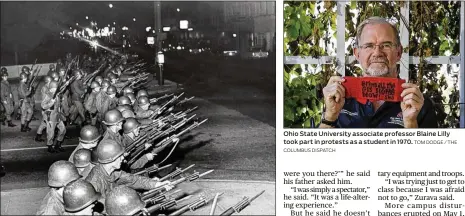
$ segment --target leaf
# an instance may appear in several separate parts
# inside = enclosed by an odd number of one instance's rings
[[[357,5],[357,2],[355,0],[351,0],[350,5],[350,9],[356,9]]]

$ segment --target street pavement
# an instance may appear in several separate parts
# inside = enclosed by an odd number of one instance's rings
[[[269,205],[268,211],[259,211],[258,214],[274,214],[274,190],[275,172],[275,87],[268,79],[274,75],[274,70],[261,77],[255,74],[252,78],[240,77],[246,72],[244,66],[236,67],[229,65],[229,69],[224,68],[212,67],[210,63],[201,63],[200,68],[194,64],[183,64],[178,62],[174,65],[168,63],[165,69],[166,77],[176,81],[176,83],[166,82],[164,87],[157,86],[155,80],[150,90],[158,95],[169,92],[186,92],[186,96],[195,95],[195,99],[184,105],[187,108],[195,106],[200,108],[194,112],[200,119],[209,118],[207,122],[186,135],[182,137],[182,141],[173,154],[165,163],[171,163],[179,167],[186,167],[195,163],[195,170],[201,172],[211,169],[216,170],[204,178],[222,182],[215,184],[209,183],[216,189],[230,186],[229,191],[244,192],[233,194],[224,192],[226,197],[232,202],[237,201],[243,196],[253,196],[249,192],[259,189],[266,189],[265,196],[268,204],[260,204],[260,209]],[[33,131],[25,133],[19,132],[19,126],[12,128],[1,126],[1,155],[2,163],[6,168],[7,175],[1,178],[2,214],[33,214],[37,209],[37,205],[46,193],[48,167],[57,160],[66,160],[71,152],[78,143],[79,128],[69,126],[67,134],[72,138],[64,141],[66,152],[53,154],[46,152],[45,144],[33,141],[39,122],[35,121],[30,124]],[[212,76],[216,69],[224,70],[222,75]],[[231,71],[241,71],[236,74],[227,74]],[[172,170],[166,170],[162,175]],[[190,76],[186,73],[196,74]],[[27,196],[25,199],[17,198]],[[13,121],[19,125],[19,121]]]

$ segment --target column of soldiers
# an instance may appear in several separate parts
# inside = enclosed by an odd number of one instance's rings
[[[57,161],[49,167],[48,178],[49,192],[44,198],[37,215],[90,215],[98,213],[106,215],[120,215],[149,214],[156,211],[148,207],[158,204],[165,209],[187,194],[175,197],[169,191],[181,182],[194,180],[206,174],[195,173],[187,177],[175,178],[189,169],[178,169],[162,178],[153,177],[153,173],[162,169],[160,164],[170,156],[171,152],[162,156],[161,152],[167,148],[174,150],[180,141],[179,137],[206,121],[191,121],[195,115],[188,116],[194,109],[183,110],[181,104],[188,100],[180,100],[180,95],[170,95],[149,99],[149,95],[142,85],[147,77],[140,65],[121,63],[113,58],[97,68],[91,65],[103,64],[101,60],[93,61],[87,57],[86,68],[78,66],[71,57],[67,56],[65,63],[56,67],[50,65],[50,71],[44,79],[44,85],[40,90],[42,97],[41,105],[43,118],[37,130],[35,141],[42,141],[43,130],[46,129],[46,143],[49,152],[65,151],[62,147],[67,125],[76,124],[80,129],[79,144],[69,157],[68,161]],[[35,90],[27,87],[28,77],[21,73],[20,94],[21,102],[21,131],[28,131],[32,113],[31,96]],[[2,72],[1,95],[7,117],[8,126],[15,127],[11,121],[12,107],[12,98],[7,72]],[[172,112],[177,108],[182,109],[176,113]],[[140,193],[135,191],[145,191],[145,193]],[[99,71],[105,67],[105,71]],[[158,200],[163,196],[164,200]]]

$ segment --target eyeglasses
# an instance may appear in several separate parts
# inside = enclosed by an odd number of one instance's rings
[[[379,47],[380,50],[385,52],[389,52],[393,50],[393,48],[397,46],[396,44],[389,42],[385,42],[383,43],[378,45],[370,43],[359,46],[361,49],[367,52],[373,52],[375,49],[375,47]]]

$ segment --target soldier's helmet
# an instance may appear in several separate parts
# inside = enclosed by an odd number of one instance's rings
[[[4,76],[8,77],[8,73],[5,69],[5,71],[2,71],[0,74],[2,77]]]
[[[149,99],[147,98],[149,97],[143,96],[142,96],[137,99],[139,100],[137,100],[139,105],[142,106],[150,103]]]
[[[49,67],[49,69],[55,69],[55,65],[54,64],[50,64]]]
[[[105,206],[106,210],[109,215],[132,215],[136,213],[145,207],[145,202],[143,202],[141,198],[135,190],[123,185],[115,188],[110,192],[108,194],[105,201]]]
[[[131,103],[135,102],[136,101],[136,97],[133,93],[129,93],[126,95],[131,101]]]
[[[127,110],[132,111],[133,111],[133,110],[132,106],[128,105],[120,105],[115,108],[123,114],[123,112]],[[124,115],[123,116],[124,118]]]
[[[2,74],[8,71],[7,70],[5,67],[2,67],[0,71],[1,71]]]
[[[107,94],[109,95],[118,93],[117,92],[117,90],[115,86],[109,86],[107,89]]]
[[[45,75],[44,80],[46,83],[50,83],[52,81],[52,77],[50,76],[46,76]]]
[[[127,118],[124,124],[123,125],[123,131],[125,134],[129,133],[133,131],[140,126],[140,123],[134,118]]]
[[[94,126],[90,125],[86,125],[81,129],[80,134],[79,141],[85,143],[89,143],[97,141],[101,136],[99,133],[98,129]]]
[[[73,71],[73,75],[75,76],[82,75],[83,74],[81,70],[80,69],[76,69]]]
[[[110,86],[110,82],[106,80],[103,80],[101,83],[101,87],[104,88],[108,88]]]
[[[52,71],[51,76],[54,80],[58,80],[59,78],[59,74],[57,72],[53,72]]]
[[[93,79],[96,81],[100,84],[103,82],[103,78],[101,76],[97,76]]]
[[[20,79],[22,80],[23,79],[27,79],[28,77],[29,76],[25,73],[23,72],[21,73],[20,74]]]
[[[54,88],[58,88],[58,82],[54,81],[52,81],[49,83],[49,87],[50,89]]]
[[[111,73],[108,75],[108,77],[110,80],[117,79],[117,76],[115,74]]]
[[[79,179],[73,182],[72,182],[64,188],[63,195],[64,206],[66,211],[73,212],[81,211],[90,205],[96,202],[102,195],[96,191],[92,184],[83,179]]]
[[[73,156],[73,162],[76,167],[79,168],[87,167],[90,164],[91,160],[91,150],[83,148],[82,149],[78,149]]]
[[[63,187],[68,184],[68,183],[82,177],[79,174],[77,169],[74,164],[68,161],[60,160],[61,161],[57,161],[50,166],[48,173],[48,184],[50,187],[54,187],[58,188]]]
[[[121,105],[127,105],[131,104],[130,98],[126,96],[121,96],[118,100],[118,104]]]
[[[96,81],[92,81],[91,83],[91,87],[92,89],[96,88],[100,88],[101,87],[99,83]]]
[[[107,125],[114,125],[124,120],[123,116],[122,116],[121,112],[116,109],[114,109],[107,111],[105,114],[103,123]]]
[[[25,73],[29,73],[30,69],[29,67],[25,66],[23,66],[21,70],[21,72]]]
[[[129,93],[134,93],[133,89],[129,87],[125,87],[123,90],[123,94],[125,95]]]
[[[135,118],[134,112],[130,110],[126,109],[128,110],[124,110],[122,113],[122,116],[126,119],[131,118]]]
[[[142,89],[138,91],[137,94],[137,98],[144,96],[148,97],[148,94],[146,90]]]
[[[97,154],[98,162],[102,164],[105,164],[110,163],[114,161],[122,155],[124,154],[125,150],[122,145],[119,144],[115,141],[110,139],[106,139],[102,141],[101,141],[97,147]]]

